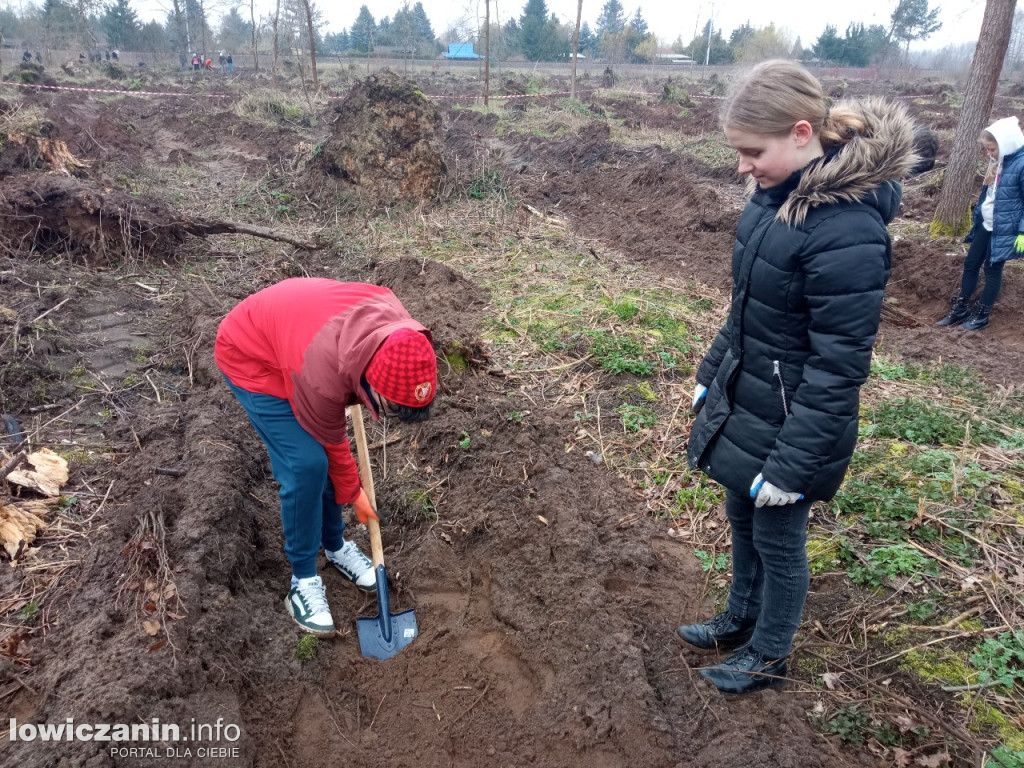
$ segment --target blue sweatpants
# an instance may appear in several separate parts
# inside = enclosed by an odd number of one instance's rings
[[[297,579],[316,576],[318,556],[321,544],[328,550],[339,550],[344,544],[343,533],[345,528],[341,506],[335,502],[333,487],[328,475],[328,461],[325,449],[299,424],[288,401],[268,395],[249,392],[228,381],[228,385],[246,412],[268,451],[274,477],[280,485],[281,513],[285,553],[291,564],[293,574]]]

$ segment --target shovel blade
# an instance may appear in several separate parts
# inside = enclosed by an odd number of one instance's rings
[[[379,616],[375,618],[357,618],[356,623],[361,652],[364,656],[383,661],[394,656],[413,641],[418,634],[418,628],[414,612],[409,610],[394,614],[390,614],[387,587],[387,580],[385,566],[380,564],[376,569],[376,582]]]

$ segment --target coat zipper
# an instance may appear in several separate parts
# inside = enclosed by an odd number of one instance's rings
[[[784,381],[781,373],[779,360],[773,360],[773,375],[778,379],[780,390],[784,414],[788,417],[790,415],[787,403],[786,393]]]

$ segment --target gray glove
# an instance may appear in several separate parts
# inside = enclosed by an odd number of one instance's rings
[[[764,480],[763,476],[760,472],[755,478],[750,489],[750,497],[755,499],[755,507],[760,508],[764,506],[782,506],[791,504],[805,498],[802,493],[784,491],[771,483]]]

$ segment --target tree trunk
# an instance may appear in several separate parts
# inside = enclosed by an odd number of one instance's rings
[[[1002,65],[1009,43],[1016,0],[987,0],[978,43],[969,73],[964,101],[938,204],[931,227],[931,234],[935,236],[963,234],[970,222],[964,213],[969,209],[979,157],[978,139],[989,118]]]
[[[254,67],[255,71],[259,72],[258,45],[257,28],[255,19],[254,4],[255,0],[250,0],[250,13],[252,28],[252,40],[254,60]]]
[[[486,109],[489,105],[490,67],[490,0],[485,0],[485,33],[484,64],[485,68],[484,73],[484,105]]]
[[[303,0],[303,4],[306,15],[309,39],[309,44],[311,59],[312,78],[314,91],[318,91],[319,89],[317,66],[315,47],[315,33],[310,2],[309,0]]]
[[[275,84],[277,81],[277,75],[279,51],[279,32],[280,10],[281,1],[277,0],[273,24],[273,34],[274,44],[273,55],[272,74]]]
[[[579,39],[581,27],[581,22],[582,6],[583,0],[578,0],[577,17],[573,40],[572,53],[571,89],[570,98],[576,99],[577,72],[577,59],[579,47]]]

